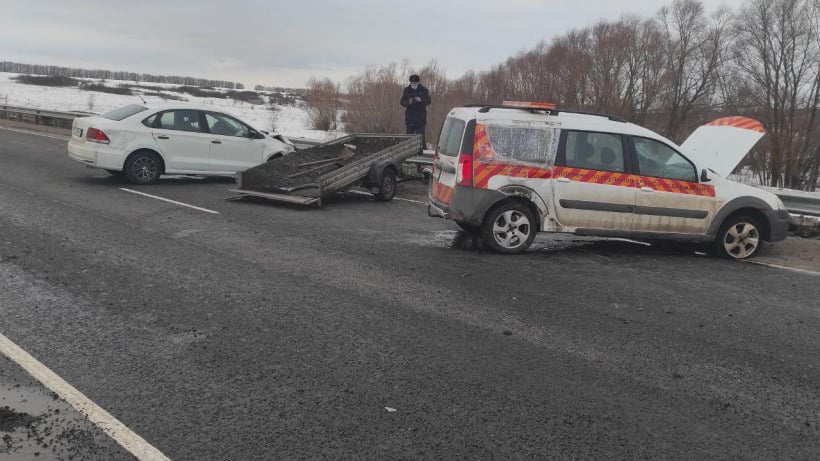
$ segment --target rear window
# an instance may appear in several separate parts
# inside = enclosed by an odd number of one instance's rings
[[[101,114],[100,117],[116,121],[120,121],[133,115],[144,111],[149,110],[147,108],[139,105],[129,105]]]
[[[439,155],[450,156],[457,156],[460,152],[461,143],[466,123],[464,120],[451,117],[447,117],[443,125],[439,141],[439,147],[438,151]]]

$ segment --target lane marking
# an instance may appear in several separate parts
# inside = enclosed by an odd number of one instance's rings
[[[39,382],[62,398],[95,425],[138,459],[146,461],[170,461],[170,459],[102,408],[89,399],[79,391],[64,380],[6,337],[0,333],[0,352],[20,366]]]
[[[789,271],[803,274],[816,276],[820,276],[820,272],[813,271],[805,269],[796,268],[758,261],[745,260],[744,262],[758,265],[772,268],[781,269]]]
[[[405,201],[408,202],[420,204],[424,205],[427,203],[425,202],[409,199],[398,197],[394,197],[393,200]],[[373,197],[373,194],[367,192],[351,190],[346,192],[347,193],[366,196]]]
[[[9,131],[38,136],[54,139],[65,141],[69,140],[71,136],[63,137],[53,136],[39,133],[35,132],[16,129],[4,127],[0,126],[0,129]]]
[[[125,188],[119,188],[120,190],[131,193],[166,202],[174,204],[209,213],[214,214],[220,214],[219,212],[212,210],[195,206],[188,204],[157,196],[148,194],[141,192]]]

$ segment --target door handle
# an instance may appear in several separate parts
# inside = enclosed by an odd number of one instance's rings
[[[157,139],[161,139],[165,140],[169,139],[169,137],[165,135],[161,135],[157,136]]]
[[[221,141],[217,140],[212,140],[211,143],[214,144],[221,144]]]
[[[643,192],[654,192],[655,190],[653,188],[645,186],[644,186],[639,189]]]
[[[572,182],[571,181],[568,177],[562,176],[557,178],[557,182],[566,183]]]

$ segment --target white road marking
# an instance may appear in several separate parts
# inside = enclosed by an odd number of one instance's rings
[[[120,190],[131,193],[159,200],[178,205],[205,212],[213,214],[220,214],[219,212],[212,210],[172,200],[157,196],[144,193],[125,188],[119,188]]]
[[[0,127],[0,129],[15,132],[27,134],[44,137],[54,139],[65,141],[69,140],[71,136],[61,137],[48,135],[30,131],[15,129],[4,127]]]
[[[398,197],[394,197],[393,200],[405,201],[408,202],[420,204],[421,204],[423,205],[427,203],[425,202],[409,199]],[[368,196],[372,197],[374,195],[373,194],[366,192],[352,190],[347,192],[352,194]]]
[[[813,271],[804,269],[796,268],[758,261],[747,260],[742,261],[745,262],[772,268],[781,269],[793,272],[810,275],[820,276],[820,272]]]
[[[2,334],[0,334],[0,352],[23,368],[33,377],[64,400],[124,448],[141,461],[164,461],[170,459],[102,408],[88,398]]]

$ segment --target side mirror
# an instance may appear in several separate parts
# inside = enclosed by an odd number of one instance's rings
[[[701,172],[701,176],[700,178],[701,182],[710,182],[711,178],[710,180],[708,173],[708,170],[704,168]]]

